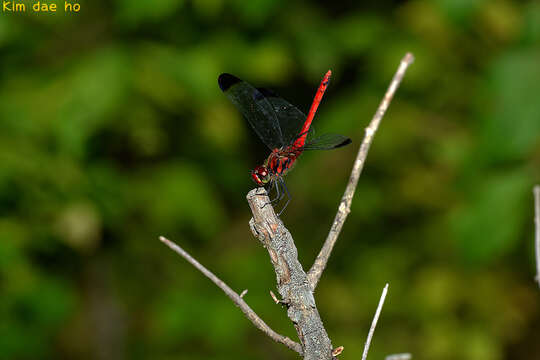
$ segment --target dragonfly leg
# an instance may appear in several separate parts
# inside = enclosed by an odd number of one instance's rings
[[[287,197],[287,200],[285,204],[281,210],[278,214],[278,216],[280,216],[288,205],[291,199],[291,196],[285,184],[284,180],[280,178],[280,183],[283,188],[284,192],[282,198],[286,193]]]
[[[279,179],[279,180],[274,181],[274,183],[276,191],[276,197],[263,205],[262,207],[263,209],[266,205],[273,204],[274,202],[278,202],[281,201],[287,194],[287,200],[284,206],[278,214],[278,217],[282,213],[289,203],[291,199],[291,197],[283,179]],[[283,191],[280,191],[280,185],[283,189]]]
[[[278,181],[274,181],[275,188],[276,192],[276,197],[263,205],[262,208],[263,208],[267,205],[277,202],[282,199],[283,195],[284,194],[280,193],[279,187],[278,185]],[[271,190],[270,188],[270,190],[269,193]]]
[[[283,195],[283,193],[280,193],[278,181],[274,181],[276,192],[276,197],[274,199],[270,200],[270,203],[278,202],[282,199]]]

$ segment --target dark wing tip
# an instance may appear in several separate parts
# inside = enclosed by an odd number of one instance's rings
[[[241,80],[233,75],[226,73],[222,73],[218,78],[218,83],[220,88],[223,92],[227,91],[230,87],[237,83],[241,82]]]
[[[350,138],[346,138],[344,141],[336,145],[334,148],[339,148],[347,145],[352,143],[352,140]]]

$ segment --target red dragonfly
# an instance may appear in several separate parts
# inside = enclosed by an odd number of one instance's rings
[[[327,71],[319,87],[307,116],[297,108],[268,89],[256,88],[244,81],[228,73],[221,74],[218,79],[218,83],[221,89],[248,121],[261,140],[270,148],[271,153],[262,165],[251,171],[251,176],[255,183],[260,186],[275,185],[277,195],[273,201],[280,201],[287,192],[288,199],[280,214],[290,202],[290,195],[282,178],[291,169],[304,150],[325,150],[338,148],[350,144],[351,140],[345,136],[334,134],[327,134],[317,137],[313,137],[313,128],[311,124],[324,93],[329,83],[331,71]],[[279,185],[286,191],[280,193]]]

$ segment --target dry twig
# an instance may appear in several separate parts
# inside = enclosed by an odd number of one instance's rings
[[[171,249],[180,255],[218,286],[241,310],[250,321],[259,329],[275,341],[283,344],[300,354],[302,354],[302,349],[301,345],[287,337],[277,333],[268,326],[249,306],[242,298],[241,296],[234,291],[225,283],[191,256],[179,246],[173,242],[162,236],[158,238]]]
[[[386,284],[381,295],[377,309],[373,319],[364,348],[362,358],[362,360],[366,360],[367,358],[368,353],[372,337],[380,315],[386,296],[388,288],[388,284]]]
[[[314,290],[325,268],[335,243],[340,233],[344,223],[350,211],[353,196],[373,138],[384,115],[409,65],[415,60],[411,53],[407,53],[401,61],[400,65],[393,78],[387,90],[385,95],[365,132],[365,136],[360,148],[351,173],[347,187],[341,201],[332,226],[323,246],[314,263],[308,273],[309,283]]]
[[[540,186],[536,185],[533,189],[534,196],[535,210],[535,248],[536,266],[537,270],[535,278],[540,287]]]
[[[296,247],[292,236],[275,213],[273,207],[268,205],[269,199],[264,188],[258,188],[250,191],[247,195],[247,199],[253,214],[250,224],[253,234],[262,242],[268,253],[277,278],[277,287],[282,300],[277,300],[276,296],[274,300],[287,306],[287,314],[295,326],[303,351],[304,360],[332,360],[332,345],[318,312],[312,290],[308,282],[307,275],[300,264]]]

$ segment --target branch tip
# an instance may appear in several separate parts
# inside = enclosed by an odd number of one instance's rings
[[[332,356],[336,357],[342,353],[344,349],[344,346],[340,346],[332,350]]]
[[[278,303],[280,302],[276,296],[273,292],[273,291],[270,290],[270,294],[273,300],[276,304],[280,304]]]
[[[415,60],[414,56],[411,52],[407,52],[402,61],[403,62],[407,63],[408,65],[412,64]]]

